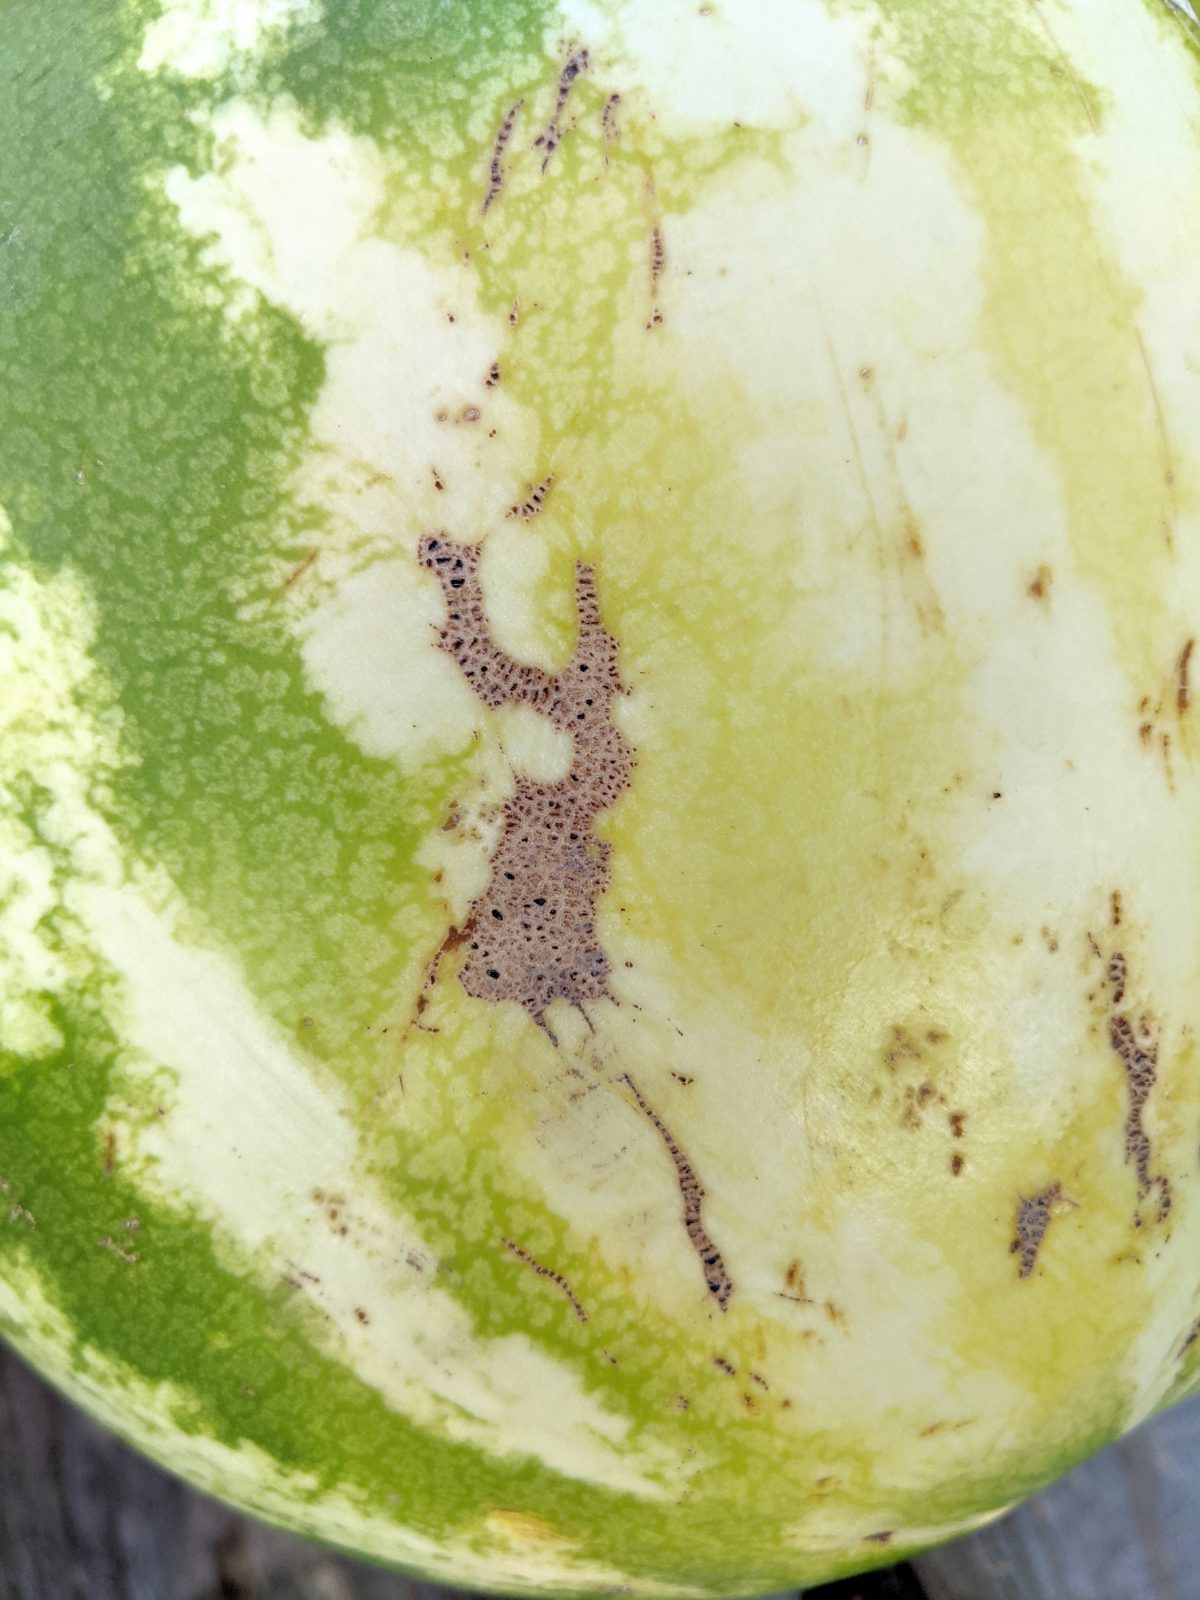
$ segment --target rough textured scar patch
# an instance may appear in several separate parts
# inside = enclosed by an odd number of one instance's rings
[[[602,627],[592,568],[577,563],[575,585],[579,637],[571,660],[557,675],[511,658],[492,641],[478,570],[480,550],[432,534],[420,542],[420,563],[440,580],[447,616],[438,633],[438,646],[454,658],[475,694],[490,709],[511,703],[528,705],[573,738],[573,760],[561,781],[541,784],[521,775],[503,808],[501,836],[492,857],[490,881],[460,928],[452,929],[438,956],[461,947],[467,952],[458,976],[465,991],[478,999],[516,1001],[549,1034],[544,1014],[556,998],[582,1009],[587,1001],[611,998],[609,962],[594,929],[597,905],[610,880],[609,845],[595,836],[596,819],[629,786],[634,754],[612,719],[612,699],[625,691],[619,676],[616,641]]]
[[[1158,1077],[1159,1043],[1153,1023],[1147,1015],[1135,1019],[1128,1008],[1123,1008],[1129,979],[1129,965],[1123,952],[1115,951],[1108,960],[1105,983],[1111,997],[1112,1010],[1107,1023],[1109,1045],[1124,1067],[1128,1097],[1128,1107],[1125,1122],[1125,1160],[1136,1170],[1139,1201],[1157,1193],[1157,1221],[1165,1221],[1171,1210],[1173,1197],[1170,1179],[1165,1173],[1153,1171],[1153,1155],[1151,1141],[1144,1123],[1145,1108]],[[1118,899],[1114,904],[1114,924],[1119,921]],[[1141,1216],[1135,1220],[1141,1226]]]
[[[1019,1278],[1026,1279],[1033,1275],[1044,1238],[1054,1217],[1054,1207],[1062,1198],[1061,1184],[1055,1182],[1031,1198],[1021,1197],[1018,1204],[1015,1236],[1010,1245],[1010,1252],[1019,1257]]]

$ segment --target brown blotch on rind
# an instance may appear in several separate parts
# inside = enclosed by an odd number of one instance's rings
[[[1124,997],[1128,973],[1126,958],[1121,952],[1115,952],[1109,959],[1105,978],[1112,991],[1113,1005],[1120,1005]]]
[[[1162,1222],[1170,1212],[1172,1201],[1171,1181],[1164,1175],[1151,1173],[1151,1142],[1143,1124],[1143,1111],[1157,1078],[1158,1050],[1145,1027],[1140,1038],[1128,1016],[1119,1013],[1109,1019],[1109,1043],[1124,1065],[1129,1101],[1125,1124],[1125,1160],[1134,1167],[1137,1175],[1139,1200],[1158,1190],[1157,1219]]]
[[[573,739],[573,761],[565,779],[544,784],[519,776],[501,811],[502,827],[487,888],[473,903],[461,928],[451,928],[432,965],[425,984],[433,985],[442,957],[461,947],[467,953],[457,977],[468,994],[484,1001],[515,1001],[554,1039],[544,1019],[547,1008],[558,998],[582,1010],[587,1001],[611,999],[609,962],[596,937],[596,907],[610,880],[609,843],[595,838],[595,821],[630,784],[633,754],[612,718],[612,700],[624,691],[618,671],[616,642],[602,625],[592,568],[577,563],[575,593],[579,629],[574,655],[557,675],[510,658],[492,641],[479,574],[479,549],[430,534],[420,542],[420,561],[441,583],[448,614],[438,634],[438,646],[455,660],[474,693],[490,709],[513,703],[528,705]]]
[[[657,223],[652,228],[650,247],[650,290],[651,312],[647,325],[648,330],[662,325],[664,319],[658,301],[660,279],[665,271],[667,262],[665,241],[661,224]]]
[[[963,1419],[955,1421],[942,1420],[929,1425],[920,1430],[919,1437],[924,1438],[930,1438],[945,1432],[957,1432],[973,1425],[974,1419]]]
[[[1143,1124],[1143,1112],[1158,1075],[1158,1045],[1149,1019],[1142,1015],[1137,1026],[1127,1011],[1117,1009],[1124,1003],[1129,982],[1128,962],[1123,952],[1118,949],[1109,956],[1105,971],[1105,983],[1109,990],[1113,1010],[1108,1019],[1108,1037],[1110,1046],[1122,1063],[1127,1085],[1128,1105],[1124,1128],[1126,1163],[1134,1167],[1137,1177],[1139,1202],[1157,1191],[1157,1221],[1164,1221],[1171,1211],[1173,1195],[1170,1180],[1165,1174],[1152,1172],[1151,1142]]]
[[[679,1186],[684,1205],[684,1224],[689,1240],[701,1263],[708,1292],[717,1302],[722,1311],[726,1311],[734,1286],[720,1252],[705,1229],[702,1212],[705,1193],[688,1159],[664,1121],[646,1100],[630,1075],[626,1073],[620,1077],[633,1095],[641,1112],[653,1125],[668,1149],[676,1169]]]
[[[1031,1276],[1036,1266],[1041,1246],[1053,1216],[1053,1207],[1062,1197],[1061,1185],[1057,1182],[1045,1188],[1032,1198],[1021,1197],[1018,1204],[1016,1232],[1010,1246],[1010,1253],[1019,1255],[1019,1277],[1024,1280]]]
[[[555,482],[555,474],[550,473],[532,490],[525,502],[513,504],[506,513],[507,518],[530,521],[540,513]]]

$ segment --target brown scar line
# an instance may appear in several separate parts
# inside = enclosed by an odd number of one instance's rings
[[[702,1207],[706,1192],[700,1183],[689,1161],[664,1121],[644,1097],[631,1076],[626,1072],[621,1078],[633,1095],[641,1112],[658,1132],[675,1165],[679,1187],[684,1206],[684,1226],[704,1272],[707,1290],[724,1312],[727,1308],[734,1286],[720,1252],[708,1234],[703,1222]]]
[[[483,200],[482,211],[486,213],[503,188],[504,180],[503,158],[512,137],[517,118],[524,104],[523,96],[513,104],[502,121],[494,143],[489,169],[489,184]]]
[[[580,1322],[586,1324],[588,1320],[587,1312],[575,1295],[568,1282],[562,1274],[546,1266],[521,1246],[507,1236],[502,1236],[502,1243],[516,1258],[526,1265],[537,1275],[554,1284],[566,1297]]]
[[[561,119],[572,89],[577,79],[588,71],[590,64],[590,53],[585,47],[571,56],[562,69],[559,78],[554,112],[544,132],[535,139],[533,148],[543,150],[542,173],[546,171],[553,154],[562,141]]]
[[[505,515],[509,518],[530,521],[540,513],[555,482],[555,474],[551,473],[536,486],[525,501],[511,506]]]

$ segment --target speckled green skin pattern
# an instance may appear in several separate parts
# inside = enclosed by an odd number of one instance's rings
[[[8,0],[0,20],[0,1331],[93,1413],[196,1482],[289,1527],[439,1579],[518,1593],[748,1594],[854,1571],[978,1524],[1200,1382],[1200,778],[1197,742],[1200,600],[1200,26],[1183,0],[904,0],[475,0]],[[525,917],[549,951],[533,1004],[512,974]],[[606,694],[589,698],[578,664],[604,662]]]

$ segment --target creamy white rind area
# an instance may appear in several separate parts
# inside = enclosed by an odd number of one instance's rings
[[[248,68],[269,44],[295,22],[316,21],[321,15],[321,0],[163,0],[159,14],[146,31],[137,65],[145,73],[169,72],[188,79],[216,79],[232,68]]]

